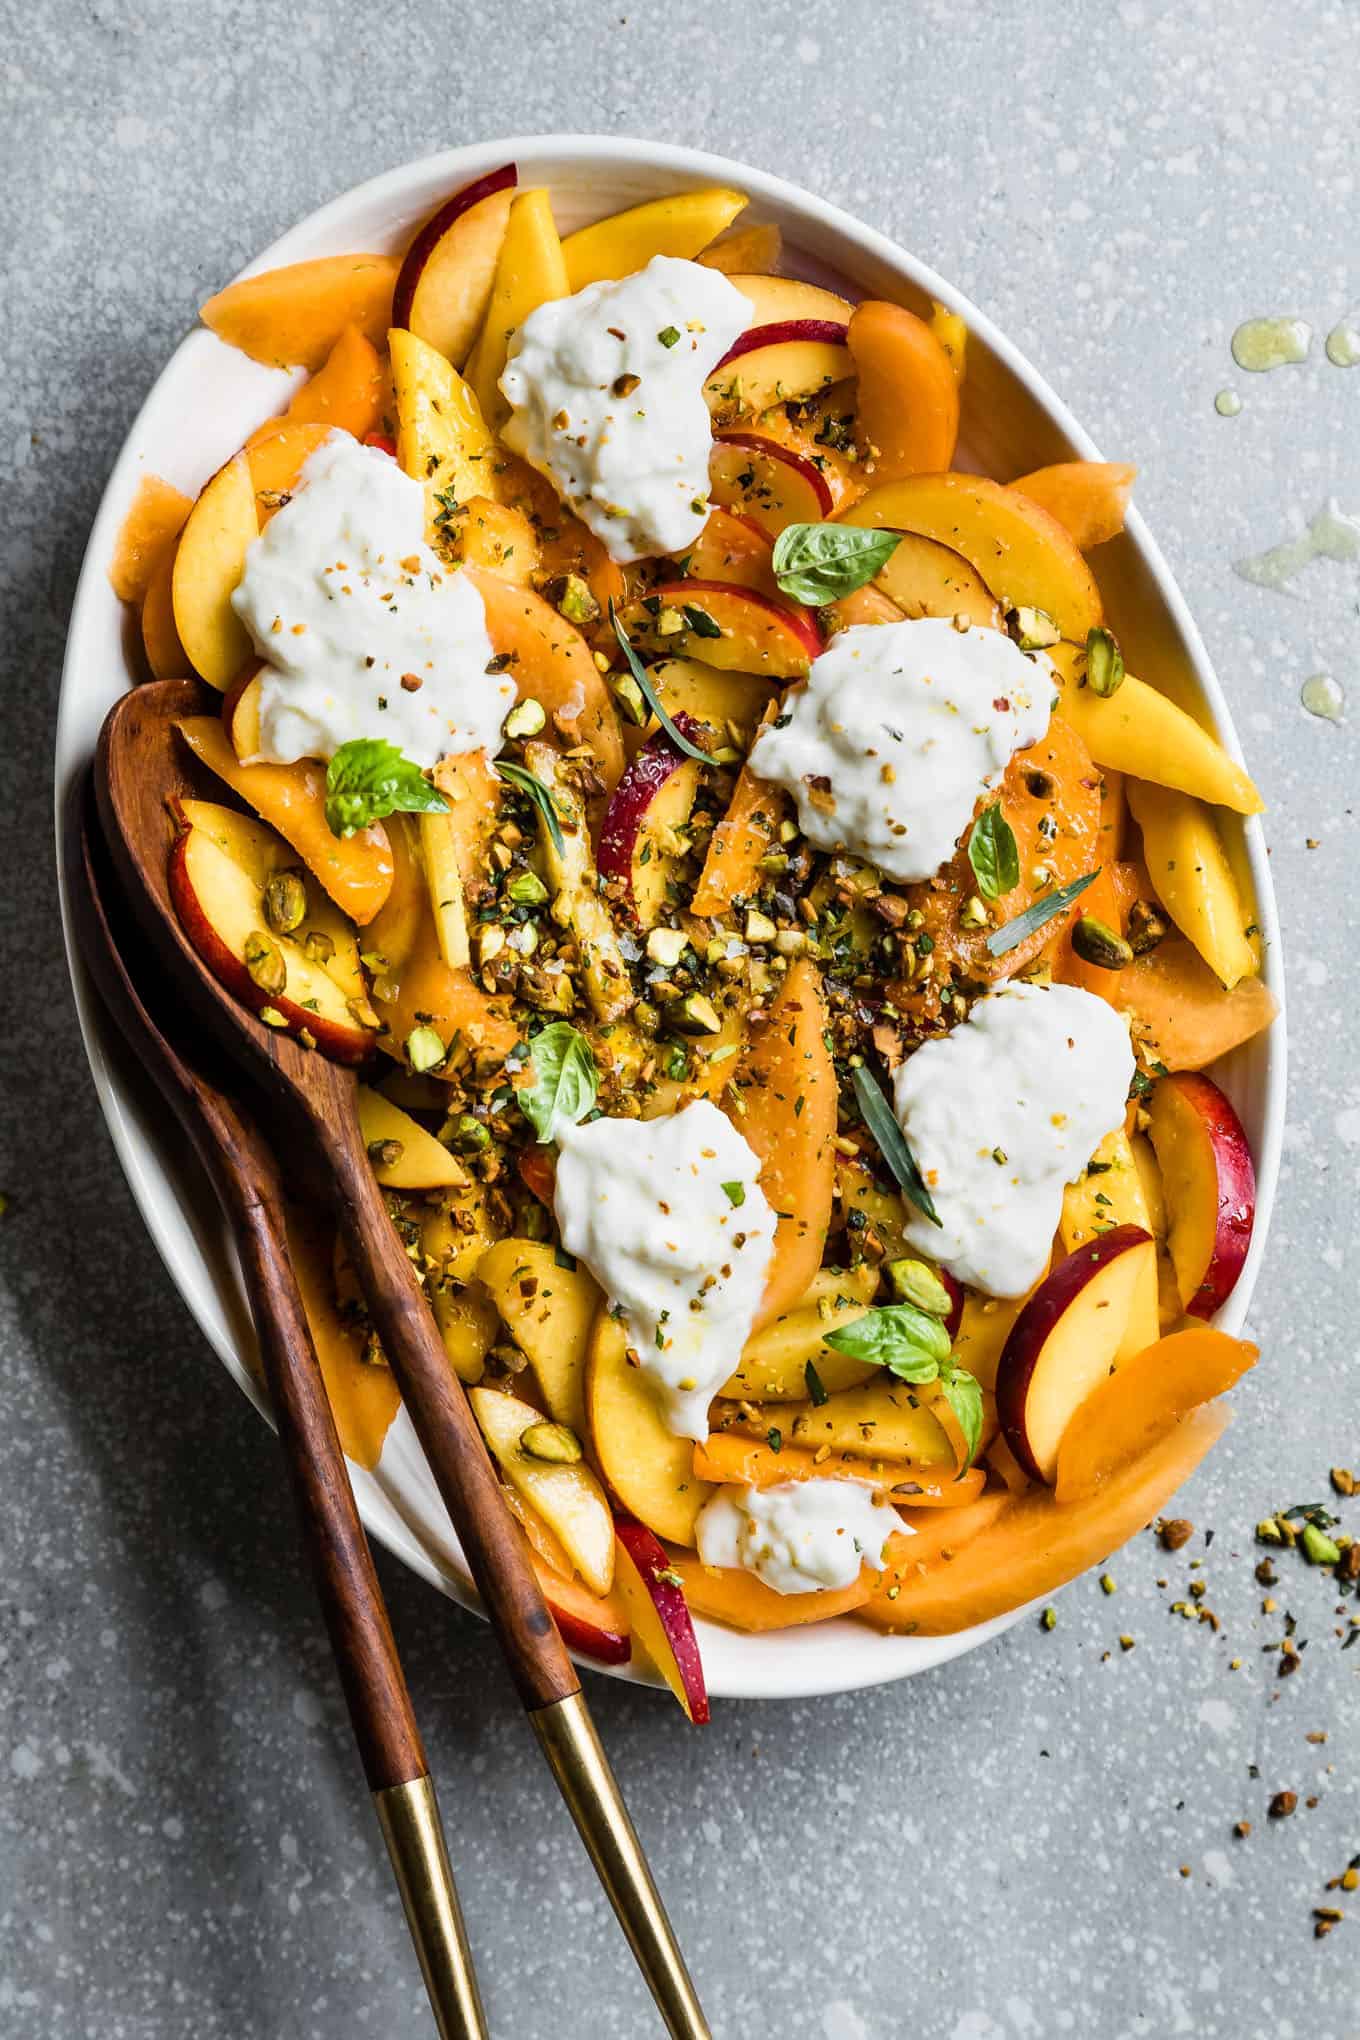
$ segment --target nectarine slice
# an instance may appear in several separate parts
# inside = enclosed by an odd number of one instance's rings
[[[703,1725],[709,1721],[709,1705],[698,1643],[682,1586],[666,1552],[647,1525],[621,1514],[614,1519],[617,1537],[616,1577],[636,1643],[655,1666],[693,1725]]]
[[[804,1293],[820,1265],[833,1203],[837,1098],[835,1069],[827,1040],[829,1022],[818,966],[805,956],[794,961],[769,1009],[767,1024],[753,1036],[724,1100],[730,1116],[761,1162],[761,1186],[778,1218],[775,1245],[757,1324],[776,1318]]]
[[[726,424],[744,416],[757,417],[774,406],[791,402],[808,402],[846,378],[853,368],[844,340],[845,328],[834,322],[794,320],[757,328],[742,336],[704,384],[704,395],[715,420]]]
[[[892,1462],[901,1467],[959,1470],[955,1446],[931,1406],[932,1391],[918,1389],[879,1368],[873,1380],[832,1394],[819,1404],[807,1399],[773,1406],[786,1439],[814,1450],[822,1446],[863,1462]],[[772,1417],[753,1405],[718,1405],[714,1414],[715,1429],[731,1429],[761,1438]]]
[[[1102,621],[1102,606],[1096,582],[1086,561],[1066,531],[1046,510],[1015,490],[978,475],[952,472],[916,475],[880,486],[839,514],[840,520],[867,527],[900,529],[931,538],[964,556],[1004,607],[1036,606],[1050,616],[1064,637],[1084,643],[1090,629]]]
[[[411,1191],[431,1191],[460,1186],[468,1180],[465,1170],[449,1150],[405,1111],[379,1092],[361,1083],[357,1088],[357,1111],[361,1132],[377,1179],[387,1189]]]
[[[1168,1243],[1186,1313],[1207,1319],[1223,1304],[1235,1285],[1249,1249],[1254,1222],[1255,1180],[1250,1146],[1238,1116],[1225,1094],[1203,1073],[1186,1071],[1160,1078],[1149,1100],[1149,1133],[1162,1174],[1168,1220]]]
[[[247,457],[238,453],[214,474],[196,501],[181,532],[174,559],[172,579],[173,616],[178,637],[194,670],[213,686],[224,691],[253,653],[249,635],[230,600],[243,575],[246,553],[259,531],[254,483]]]
[[[834,506],[831,490],[815,462],[757,431],[718,433],[710,460],[710,500],[756,523],[772,540],[792,523],[816,523],[830,517]],[[691,569],[697,576],[700,570],[691,563]]]
[[[1155,1237],[1153,1224],[1128,1135],[1121,1126],[1105,1136],[1092,1158],[1086,1173],[1065,1187],[1059,1236],[1068,1254],[1119,1226],[1131,1225]],[[1142,1272],[1136,1286],[1124,1335],[1113,1358],[1118,1366],[1155,1341],[1159,1330],[1156,1256],[1144,1258]]]
[[[476,393],[485,419],[497,430],[510,410],[499,389],[499,378],[506,366],[509,340],[537,306],[570,294],[566,264],[546,188],[516,192],[498,257],[486,314],[466,367],[467,379]]]
[[[472,1386],[468,1395],[477,1422],[500,1470],[530,1508],[534,1509],[557,1537],[578,1573],[595,1595],[607,1595],[613,1583],[615,1551],[614,1525],[605,1495],[595,1474],[582,1460],[565,1464],[537,1455],[532,1448],[535,1425],[548,1429],[534,1406],[500,1390]]]
[[[631,1655],[628,1612],[616,1584],[608,1597],[596,1597],[580,1581],[565,1579],[535,1553],[533,1566],[564,1642],[573,1654],[582,1654],[608,1665],[627,1664]]]
[[[390,322],[392,295],[400,264],[394,256],[358,254],[323,258],[273,269],[232,284],[208,299],[200,309],[200,318],[219,338],[267,366],[320,368],[346,326],[356,325],[374,346],[380,346]]]
[[[665,1425],[657,1401],[639,1367],[629,1363],[625,1327],[601,1307],[592,1329],[586,1388],[590,1435],[602,1474],[621,1505],[668,1543],[693,1547],[695,1540],[695,1520],[712,1489],[694,1474],[692,1440],[674,1435]]]
[[[528,1358],[550,1415],[584,1439],[589,1436],[585,1384],[591,1330],[601,1303],[599,1287],[584,1268],[565,1269],[555,1249],[547,1243],[511,1237],[492,1245],[477,1263],[477,1276],[493,1299],[508,1333]]]
[[[759,1402],[801,1402],[807,1397],[807,1366],[811,1362],[828,1393],[860,1385],[878,1373],[877,1367],[825,1345],[827,1334],[855,1322],[867,1310],[877,1290],[878,1269],[867,1261],[855,1269],[821,1269],[796,1305],[763,1326],[746,1341],[738,1368],[720,1392],[724,1397]]]
[[[660,661],[650,669],[650,678],[669,714],[687,716],[711,729],[721,738],[730,723],[747,744],[751,740],[774,694],[774,684],[766,677],[719,669],[688,658]],[[734,525],[740,521],[716,511],[709,521],[710,529],[719,518]],[[762,540],[768,561],[769,542]]]
[[[694,258],[700,263],[736,278],[741,275],[770,274],[777,268],[782,249],[781,229],[772,224],[743,224],[730,231]]]
[[[879,484],[916,474],[941,472],[950,468],[958,435],[959,413],[958,383],[950,359],[930,325],[896,304],[872,300],[861,303],[850,318],[847,339],[858,380],[857,408],[860,429],[871,450],[874,475]]]
[[[393,292],[392,325],[412,331],[456,366],[465,360],[481,327],[489,303],[497,260],[504,240],[517,174],[514,164],[507,164],[474,181],[441,205],[416,234],[404,258]]]
[[[491,1209],[484,1184],[472,1182],[427,1204],[420,1225],[420,1249],[428,1285],[431,1307],[451,1367],[464,1384],[475,1384],[483,1377],[486,1355],[498,1333],[498,1314],[494,1303],[475,1273],[481,1260],[504,1228],[499,1213]]]
[[[946,1558],[923,1564],[912,1543],[904,1543],[902,1563],[878,1575],[861,1615],[877,1626],[898,1633],[937,1635],[957,1633],[1051,1593],[1117,1549],[1160,1512],[1226,1428],[1231,1413],[1226,1408],[1204,1407],[1193,1412],[1084,1501],[1060,1506],[1046,1489],[1019,1498],[997,1497],[1004,1506]]]
[[[634,644],[659,653],[688,656],[718,667],[756,673],[777,680],[805,678],[823,643],[809,612],[795,604],[770,599],[751,588],[694,579],[661,583],[623,612],[623,624]]]
[[[462,506],[475,496],[495,496],[498,453],[475,393],[447,360],[419,336],[394,327],[389,334],[398,429],[397,458],[404,472],[425,487],[427,538],[440,549],[446,536],[451,538],[449,501]]]
[[[1020,476],[1009,485],[1038,503],[1060,522],[1083,553],[1123,532],[1127,504],[1138,469],[1127,463],[1077,461],[1050,465]]]
[[[186,717],[177,727],[194,755],[228,785],[288,841],[337,905],[359,925],[369,924],[387,899],[393,880],[393,861],[388,835],[380,822],[345,838],[335,837],[325,817],[326,767],[317,761],[303,760],[286,766],[267,763],[241,764],[217,717]]]
[[[1077,1407],[1110,1370],[1122,1345],[1136,1296],[1150,1269],[1155,1280],[1155,1244],[1140,1226],[1121,1225],[1095,1239],[1060,1261],[1025,1304],[1010,1332],[997,1371],[997,1411],[1003,1433],[1020,1466],[1036,1480],[1052,1484],[1061,1439]]]
[[[1058,1457],[1054,1499],[1061,1505],[1087,1499],[1195,1409],[1232,1389],[1259,1357],[1258,1347],[1207,1327],[1194,1327],[1156,1341],[1119,1370],[1105,1379],[1078,1409],[1062,1441]]]
[[[597,282],[620,279],[642,269],[657,255],[691,260],[729,226],[747,204],[746,195],[734,189],[715,187],[680,192],[641,204],[598,221],[568,236],[561,247],[571,294]]]
[[[191,663],[179,638],[174,619],[173,594],[174,557],[176,548],[172,543],[153,571],[142,606],[141,633],[146,660],[154,679],[186,677],[192,672]]]
[[[873,585],[907,617],[965,617],[971,624],[998,630],[1005,624],[1000,607],[977,571],[960,554],[934,540],[905,532]]]

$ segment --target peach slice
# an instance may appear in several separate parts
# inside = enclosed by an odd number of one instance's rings
[[[858,379],[857,407],[861,433],[871,447],[876,481],[886,483],[911,475],[947,471],[952,461],[959,428],[959,385],[948,355],[930,325],[898,305],[880,301],[865,301],[856,308],[848,325],[847,341]]]
[[[686,715],[720,735],[731,726],[745,744],[750,742],[774,694],[774,684],[767,679],[733,670],[727,672],[691,659],[662,660],[650,669],[650,678],[671,717]]]
[[[131,604],[144,602],[153,579],[170,552],[193,506],[191,499],[158,475],[144,474],[119,532],[108,577],[118,600]]]
[[[694,1472],[712,1484],[742,1484],[763,1487],[808,1479],[856,1479],[891,1497],[901,1506],[913,1509],[957,1510],[974,1501],[983,1491],[986,1476],[979,1465],[960,1475],[953,1454],[933,1464],[868,1459],[854,1453],[786,1443],[782,1428],[787,1412],[781,1407],[770,1411],[771,1430],[779,1433],[779,1443],[773,1443],[768,1432],[761,1440],[731,1432],[714,1433],[694,1450]]]
[[[561,247],[571,294],[593,283],[624,278],[644,268],[657,255],[691,260],[733,222],[749,201],[736,189],[712,187],[680,192],[643,203],[600,220],[568,236]]]
[[[259,425],[246,442],[247,450],[285,426],[312,424],[345,431],[361,441],[376,432],[382,420],[387,387],[381,358],[374,344],[353,324],[342,330],[322,367],[297,392],[284,413]]]
[[[962,1303],[959,1327],[954,1336],[954,1358],[961,1367],[973,1374],[985,1390],[994,1392],[1001,1358],[1012,1327],[1029,1298],[994,1299],[966,1290]]]
[[[756,416],[778,404],[809,401],[845,379],[852,367],[845,341],[846,328],[836,322],[821,320],[789,320],[751,329],[741,336],[707,380],[703,392],[716,421],[724,423],[742,416]]]
[[[564,1268],[554,1247],[542,1242],[512,1237],[493,1244],[477,1263],[477,1275],[495,1303],[507,1331],[527,1356],[550,1415],[584,1439],[589,1435],[585,1384],[591,1329],[601,1302],[600,1289],[584,1267]]]
[[[635,922],[644,931],[656,926],[668,907],[669,890],[682,856],[669,846],[680,839],[677,834],[689,818],[699,788],[701,766],[680,752],[663,729],[647,739],[626,769],[606,808],[596,853],[598,871],[605,881],[617,881],[623,888]],[[675,725],[692,741],[701,732],[683,714]]]
[[[365,927],[365,946],[370,952],[383,958],[385,974],[397,979],[428,923],[428,889],[420,859],[417,817],[395,812],[381,824],[387,836],[392,858],[392,881],[386,900]],[[445,1097],[437,1078],[422,1077],[420,1083],[434,1086],[436,1102],[421,1109],[439,1110]],[[403,1077],[410,1082],[418,1081],[412,1072],[390,1072],[388,1077]]]
[[[1257,954],[1247,930],[1253,918],[1240,894],[1211,812],[1193,797],[1138,780],[1127,788],[1130,809],[1141,830],[1146,864],[1158,897],[1227,991],[1258,972]]]
[[[1001,608],[974,567],[958,553],[932,539],[913,533],[903,533],[895,550],[873,584],[905,617],[966,617],[970,624],[1000,630],[1005,626]]]
[[[241,764],[218,718],[206,716],[183,719],[177,727],[194,755],[254,808],[263,821],[282,835],[345,914],[362,926],[370,923],[386,901],[392,887],[394,871],[390,840],[380,822],[343,839],[333,835],[325,816],[326,766],[311,759],[284,766],[266,763]]]
[[[346,326],[355,325],[378,347],[391,321],[392,294],[400,266],[395,256],[356,254],[317,259],[270,270],[231,285],[207,300],[200,309],[200,318],[220,339],[267,366],[320,369]]]
[[[360,1127],[377,1180],[386,1188],[407,1191],[430,1191],[460,1186],[467,1181],[466,1173],[451,1151],[394,1102],[380,1092],[362,1084],[358,1086],[357,1109]]]
[[[1134,1301],[1150,1269],[1155,1281],[1155,1245],[1149,1233],[1139,1226],[1121,1225],[1076,1250],[1053,1269],[1020,1312],[1005,1344],[997,1374],[997,1410],[1002,1432],[1020,1466],[1036,1480],[1052,1485],[1061,1438],[1077,1407],[1110,1370],[1123,1343]]]
[[[1159,691],[1128,673],[1114,696],[1102,697],[1080,683],[1085,655],[1074,647],[1054,646],[1049,654],[1059,674],[1064,713],[1080,733],[1096,763],[1246,815],[1263,811],[1264,802],[1247,773],[1197,721]]]
[[[838,599],[821,610],[821,621],[829,639],[841,630],[862,625],[876,625],[904,620],[904,612],[872,582]]]
[[[760,433],[726,431],[718,434],[710,460],[710,500],[756,523],[772,540],[791,523],[817,523],[831,516],[834,507],[832,491],[814,461]]]
[[[1181,1072],[1160,1079],[1149,1100],[1149,1133],[1162,1175],[1168,1218],[1168,1242],[1184,1308],[1193,1317],[1210,1318],[1234,1288],[1250,1246],[1255,1210],[1254,1166],[1246,1134],[1230,1101],[1212,1080],[1200,1072]]]
[[[820,974],[810,958],[795,958],[769,1008],[768,1023],[751,1039],[725,1098],[725,1109],[761,1162],[761,1186],[778,1217],[775,1246],[756,1325],[778,1317],[803,1295],[820,1265],[830,1219],[834,1190],[837,1084],[831,1052],[827,1045],[829,1023]]]
[[[368,1471],[378,1466],[385,1438],[402,1404],[392,1370],[364,1359],[368,1336],[355,1315],[344,1315],[338,1305],[333,1275],[334,1229],[313,1209],[290,1203],[286,1211],[288,1249],[341,1445],[347,1459]]]
[[[615,1537],[610,1511],[598,1479],[584,1462],[560,1463],[538,1455],[533,1449],[535,1431],[551,1433],[539,1410],[503,1391],[472,1386],[467,1394],[477,1422],[502,1473],[531,1509],[537,1512],[556,1536],[589,1589],[599,1597],[608,1594],[614,1579]]]
[[[512,162],[495,169],[461,189],[437,209],[416,234],[407,251],[393,290],[391,325],[408,330],[457,366],[466,359],[485,317],[517,179],[517,168]]]
[[[389,337],[398,428],[397,457],[404,473],[421,482],[425,490],[427,537],[432,543],[441,542],[449,521],[445,505],[450,496],[459,504],[496,494],[495,474],[500,457],[473,389],[435,348],[414,334],[393,327]]]
[[[1230,1390],[1260,1357],[1258,1347],[1207,1327],[1194,1327],[1155,1341],[1124,1367],[1106,1378],[1078,1409],[1061,1443],[1054,1496],[1059,1506],[1091,1498],[1126,1465],[1140,1457],[1193,1410]]]
[[[247,549],[259,533],[254,480],[246,456],[237,454],[214,474],[196,501],[184,525],[174,557],[172,580],[173,618],[178,637],[195,672],[219,690],[225,690],[253,652],[249,636],[231,604],[231,596],[241,580]]]
[[[822,649],[822,640],[807,610],[762,596],[755,589],[717,582],[688,580],[660,584],[624,611],[623,622],[633,642],[660,653],[689,656],[724,669],[737,669],[781,680],[805,678],[812,662]],[[697,623],[689,612],[698,612]]]
[[[256,499],[257,520],[261,530],[284,504],[297,485],[302,470],[308,459],[328,440],[332,428],[324,422],[287,419],[271,421],[272,429],[261,435],[254,436],[244,450]]]
[[[1077,461],[1050,465],[1020,476],[1009,485],[1038,503],[1060,522],[1083,553],[1121,533],[1137,468],[1127,463]]]
[[[1206,1407],[1193,1412],[1084,1501],[1058,1506],[1047,1489],[1033,1490],[1021,1498],[987,1495],[985,1504],[1000,1503],[987,1521],[980,1512],[974,1532],[945,1547],[933,1563],[914,1540],[904,1540],[892,1566],[877,1577],[861,1615],[878,1627],[898,1633],[940,1635],[957,1633],[1049,1594],[1113,1552],[1158,1514],[1226,1428],[1231,1413],[1227,1409]]]
[[[263,907],[263,888],[276,873],[296,869],[292,850],[271,830],[231,809],[201,801],[176,799],[172,810],[177,830],[169,861],[169,894],[184,933],[214,976],[253,1013],[272,1013],[294,1036],[309,1035],[320,1052],[341,1063],[362,1064],[374,1048],[374,1032],[356,1015],[364,992],[353,930],[314,884],[304,879],[308,906],[296,936],[270,934]],[[268,944],[268,963],[281,974],[275,984],[252,955],[262,939]],[[330,950],[325,963],[309,952],[305,938],[312,933],[324,937]]]
[[[705,1725],[711,1717],[700,1652],[683,1588],[664,1549],[647,1526],[623,1513],[615,1516],[617,1543],[616,1575],[635,1641],[666,1682],[692,1724]]]
[[[798,278],[754,273],[732,273],[731,281],[751,305],[751,316],[746,333],[777,324],[816,322],[847,326],[853,309],[849,300],[830,290],[807,283]]]
[[[816,1451],[825,1445],[834,1453],[864,1463],[890,1462],[900,1467],[959,1470],[954,1446],[923,1392],[878,1368],[869,1383],[832,1394],[819,1404],[809,1400],[778,1404],[775,1420],[790,1443]],[[771,1415],[750,1405],[718,1405],[714,1412],[714,1430],[732,1429],[748,1436],[765,1437]]]
[[[430,1027],[447,1046],[461,1045],[489,1057],[505,1055],[520,1037],[507,1002],[486,993],[467,969],[450,968],[441,954],[432,918],[421,912],[414,941],[396,977],[381,978],[374,989],[386,1028],[379,1045],[402,1061],[408,1036],[416,1027]]]
[[[627,1664],[631,1655],[628,1612],[616,1583],[608,1597],[593,1596],[581,1581],[565,1579],[535,1553],[534,1568],[565,1645],[574,1654],[586,1655],[605,1665]]]
[[[603,1478],[622,1506],[668,1543],[693,1547],[695,1520],[712,1489],[694,1475],[692,1440],[672,1434],[663,1421],[659,1405],[639,1367],[630,1364],[625,1329],[603,1306],[595,1318],[588,1357],[586,1391],[590,1434]]]
[[[1150,1211],[1128,1135],[1121,1126],[1105,1136],[1082,1177],[1065,1188],[1059,1236],[1068,1255],[1119,1226],[1132,1226],[1155,1237]],[[1156,1257],[1145,1258],[1123,1337],[1114,1355],[1114,1365],[1121,1365],[1155,1341],[1159,1333],[1157,1264]]]
[[[869,1595],[872,1573],[865,1567],[860,1579],[847,1588],[788,1594],[779,1593],[745,1570],[704,1566],[696,1557],[676,1556],[670,1563],[680,1580],[687,1604],[693,1613],[747,1633],[765,1633],[829,1619],[862,1607]]]
[[[468,566],[464,570],[482,595],[488,632],[495,652],[515,681],[520,699],[537,699],[564,744],[589,743],[606,790],[611,792],[623,772],[624,754],[616,709],[583,636],[545,600],[533,591],[511,585],[485,570]]]
[[[965,557],[1004,608],[1034,606],[1050,616],[1064,637],[1083,644],[1090,629],[1103,620],[1099,591],[1088,564],[1063,527],[1048,512],[1017,491],[978,475],[949,472],[917,475],[875,489],[839,514],[840,520],[868,527],[899,529],[932,538]]]
[[[140,623],[143,648],[152,678],[162,679],[188,676],[193,669],[175,627],[173,599],[173,582],[176,548],[172,543],[154,569],[143,600]]]
[[[858,1386],[879,1372],[875,1365],[841,1353],[825,1344],[827,1333],[853,1323],[866,1312],[877,1290],[877,1267],[867,1262],[852,1270],[820,1269],[795,1307],[782,1313],[747,1340],[738,1369],[719,1392],[725,1398],[743,1398],[757,1403],[802,1401],[807,1395],[807,1366],[811,1362],[827,1392]]]
[[[741,274],[767,276],[777,268],[782,250],[782,233],[776,225],[751,223],[738,226],[695,257],[698,262],[735,278]]]
[[[510,338],[538,305],[569,295],[570,287],[562,248],[553,217],[550,195],[546,189],[519,190],[512,202],[504,238],[500,249],[485,319],[466,365],[467,379],[476,393],[485,419],[497,431],[510,410],[499,389],[499,378],[505,368]]]

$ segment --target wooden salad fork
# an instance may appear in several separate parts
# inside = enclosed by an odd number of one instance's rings
[[[205,687],[192,681],[159,681],[136,688],[115,702],[100,733],[94,780],[104,834],[130,903],[188,1019],[246,1069],[265,1099],[270,1126],[311,1153],[324,1177],[369,1313],[538,1740],[669,2032],[683,2040],[707,2040],[710,2032],[643,1853],[535,1572],[526,1542],[502,1498],[498,1477],[371,1168],[357,1116],[355,1074],[260,1021],[219,984],[180,927],[169,893],[170,801],[198,796],[201,786],[175,725],[214,704]]]
[[[82,954],[110,1017],[185,1129],[214,1182],[240,1254],[270,1400],[287,1463],[304,1541],[370,1791],[391,1861],[441,2040],[486,2040],[487,2028],[428,1764],[290,1260],[279,1171],[256,1127],[196,1054],[183,1052],[147,1005],[148,957],[120,900],[87,782],[77,790],[68,819],[72,904],[80,929]]]

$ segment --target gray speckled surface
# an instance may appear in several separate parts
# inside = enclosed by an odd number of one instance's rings
[[[1322,331],[1355,306],[1360,16],[1351,4],[1222,2],[805,5],[783,16],[711,4],[426,6],[158,0],[0,0],[0,169],[8,196],[0,390],[0,595],[8,686],[0,804],[9,995],[0,1176],[13,1201],[0,1229],[0,1805],[0,2030],[11,2040],[301,2040],[429,2030],[266,1434],[207,1354],[130,1208],[86,1079],[56,936],[47,811],[51,720],[67,610],[91,513],[132,413],[202,296],[300,213],[376,170],[470,135],[578,127],[698,142],[788,174],[899,236],[971,292],[1036,360],[1107,449],[1141,464],[1141,500],[1201,623],[1266,791],[1289,958],[1295,1078],[1284,1182],[1254,1322],[1266,1359],[1238,1396],[1240,1421],[1184,1503],[1217,1537],[1205,1569],[1222,1636],[1165,1612],[1188,1569],[1143,1539],[1120,1558],[1113,1601],[1089,1578],[1064,1595],[1053,1635],[1030,1624],[925,1682],[812,1705],[724,1705],[701,1736],[653,1697],[596,1681],[593,1702],[720,2034],[990,2040],[1053,2035],[1338,2039],[1360,2033],[1354,1917],[1315,1944],[1309,1910],[1360,1844],[1360,1653],[1338,1654],[1326,1582],[1291,1570],[1281,1595],[1311,1643],[1297,1678],[1273,1681],[1248,1540],[1265,1505],[1322,1488],[1331,1460],[1360,1462],[1354,1285],[1360,1097],[1345,949],[1353,939],[1355,738],[1300,711],[1299,681],[1327,668],[1360,700],[1355,570],[1315,567],[1294,600],[1243,586],[1229,563],[1283,536],[1331,495],[1360,510],[1360,376],[1312,361],[1262,379],[1233,374],[1226,343],[1243,316],[1298,311]],[[435,1762],[496,2032],[632,2040],[654,2030],[645,1999],[512,1707],[488,1632],[384,1562],[384,1577]],[[1320,1803],[1268,1824],[1267,1797],[1284,1785]],[[1235,382],[1242,416],[1216,418],[1214,392]]]

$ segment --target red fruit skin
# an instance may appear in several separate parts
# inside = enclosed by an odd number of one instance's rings
[[[603,1664],[618,1665],[627,1663],[631,1655],[630,1637],[617,1632],[600,1630],[554,1602],[551,1586],[539,1577],[563,1642],[571,1652],[579,1652]]]
[[[995,1393],[998,1423],[1016,1460],[1030,1477],[1041,1484],[1045,1480],[1030,1448],[1025,1423],[1025,1409],[1031,1380],[1050,1333],[1093,1276],[1124,1252],[1151,1239],[1143,1228],[1125,1223],[1080,1246],[1053,1269],[1019,1313],[1006,1340],[997,1369]]]
[[[399,328],[408,327],[416,288],[427,261],[442,237],[455,222],[474,205],[497,192],[517,185],[517,166],[509,163],[489,172],[451,197],[426,223],[416,236],[407,252],[394,287],[392,325]]]
[[[658,792],[687,760],[661,728],[650,736],[627,767],[607,804],[597,848],[597,869],[605,879],[618,879],[631,888],[634,851],[649,809]],[[672,718],[678,730],[700,748],[703,731],[693,719],[682,712]]]
[[[1213,1080],[1199,1072],[1178,1072],[1161,1080],[1175,1087],[1191,1103],[1207,1129],[1216,1162],[1218,1185],[1218,1213],[1212,1257],[1194,1296],[1187,1305],[1187,1314],[1202,1319],[1211,1319],[1231,1293],[1239,1277],[1249,1249],[1253,1231],[1256,1199],[1254,1164],[1247,1135],[1231,1102]]]
[[[822,473],[811,459],[759,433],[734,430],[715,434],[716,443],[738,446],[782,462],[796,471],[816,496],[823,519],[830,518],[835,507],[831,490]]]
[[[753,326],[742,333],[716,365],[715,372],[729,362],[757,349],[788,342],[823,342],[835,345],[847,345],[848,325],[836,321],[812,319],[795,319]]]
[[[652,1599],[668,1643],[676,1659],[689,1704],[690,1718],[694,1725],[707,1725],[711,1716],[698,1642],[683,1589],[665,1576],[671,1565],[663,1546],[652,1531],[631,1516],[616,1511],[614,1519],[617,1537],[639,1574]]]

